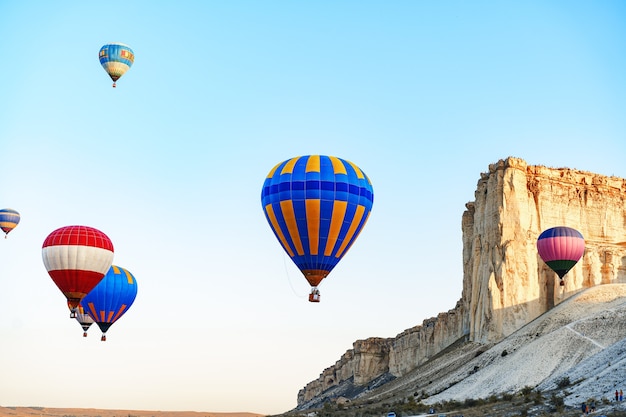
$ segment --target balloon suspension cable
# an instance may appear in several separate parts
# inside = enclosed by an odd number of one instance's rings
[[[560,281],[559,285],[558,298],[562,300],[565,292],[565,284],[564,279],[561,278]]]
[[[283,259],[284,263],[285,273],[287,280],[292,291],[298,298],[304,298],[307,296],[299,294],[294,287],[290,278],[286,260],[286,254],[283,254]]]

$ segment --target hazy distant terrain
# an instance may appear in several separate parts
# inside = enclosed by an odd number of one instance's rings
[[[43,417],[47,416],[54,417],[261,417],[265,415],[246,412],[233,412],[229,413],[211,412],[171,411],[122,410],[110,409],[68,408],[25,407],[14,407],[0,406],[0,417]]]

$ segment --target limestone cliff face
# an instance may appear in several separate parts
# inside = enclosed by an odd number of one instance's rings
[[[475,193],[475,202],[467,204],[467,210],[463,216],[463,252],[464,280],[462,302],[468,309],[471,340],[482,342],[496,341],[516,330],[581,289],[604,283],[626,282],[626,180],[568,169],[553,169],[541,166],[529,166],[521,159],[509,158],[490,166],[489,173],[482,175]],[[562,225],[572,227],[580,231],[585,239],[586,249],[582,259],[565,277],[565,286],[559,286],[556,276],[538,256],[536,248],[537,237],[544,229]]]
[[[489,166],[489,172],[481,174],[475,193],[475,201],[467,203],[462,219],[463,259],[463,290],[461,298],[454,308],[401,333],[391,339],[374,338],[358,341],[332,366],[326,369],[318,379],[307,384],[298,394],[298,405],[318,396],[326,390],[352,378],[355,385],[364,385],[386,373],[398,377],[406,374],[459,339],[482,343],[497,342],[582,289],[605,283],[626,283],[626,179],[611,177],[565,168],[558,169],[541,166],[529,166],[521,159],[507,158]],[[560,287],[556,274],[547,267],[537,254],[536,241],[540,233],[547,228],[561,225],[575,228],[584,235],[586,247],[583,257],[565,277],[565,285]]]
[[[388,372],[389,368],[389,359],[390,343],[392,339],[374,338],[356,341],[353,345],[353,349],[349,350],[332,366],[324,370],[318,379],[309,383],[306,388],[300,391],[298,395],[298,404],[308,401],[315,397],[326,390],[342,382],[353,378],[356,385],[363,385],[367,383],[377,376]]]

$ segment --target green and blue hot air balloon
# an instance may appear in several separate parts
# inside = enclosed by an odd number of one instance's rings
[[[102,46],[99,52],[99,60],[104,69],[113,81],[113,87],[116,87],[116,81],[127,72],[134,63],[134,52],[129,46],[122,43],[111,43]]]
[[[319,302],[319,291],[317,287],[339,262],[355,241],[367,221],[373,205],[373,189],[370,180],[360,168],[351,162],[334,156],[309,155],[291,158],[276,165],[268,174],[262,188],[262,206],[267,220],[277,239],[312,287],[309,302]]]
[[[102,280],[82,299],[81,303],[84,309],[98,326],[102,332],[101,340],[106,341],[106,333],[111,326],[121,317],[126,313],[135,300],[137,293],[137,283],[135,277],[127,270],[116,265],[112,265]]]

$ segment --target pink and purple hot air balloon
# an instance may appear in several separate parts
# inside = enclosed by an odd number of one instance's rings
[[[538,252],[543,261],[560,277],[560,286],[564,285],[563,279],[566,273],[573,268],[583,255],[585,248],[585,242],[581,233],[575,229],[563,226],[559,226],[544,230],[538,238],[537,243]]]

